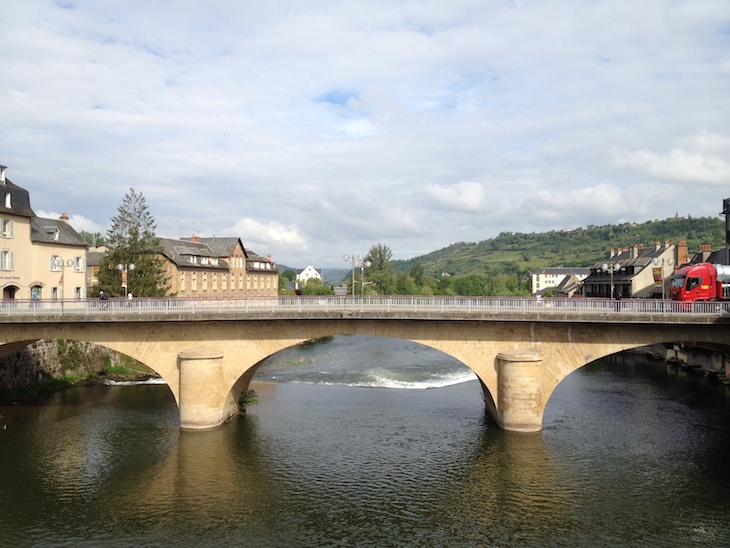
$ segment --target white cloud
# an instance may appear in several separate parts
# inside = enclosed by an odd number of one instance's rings
[[[279,254],[287,251],[297,255],[307,248],[306,241],[299,233],[296,227],[283,225],[277,222],[262,222],[252,218],[242,218],[232,228],[226,231],[227,234],[238,234],[245,235],[244,246],[260,254],[267,254],[271,251],[275,251]]]
[[[620,167],[627,167],[654,178],[665,180],[682,182],[727,185],[730,180],[730,163],[710,153],[704,152],[694,152],[675,148],[665,153],[659,153],[644,149],[633,151],[615,151],[614,156],[615,164]]]
[[[465,181],[448,186],[433,184],[427,186],[426,191],[435,201],[446,208],[459,211],[479,211],[483,209],[486,201],[486,191],[483,185],[473,182]]]

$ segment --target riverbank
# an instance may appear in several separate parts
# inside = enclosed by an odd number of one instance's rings
[[[60,340],[39,340],[9,353],[0,359],[0,406],[22,401],[27,401],[47,392],[74,385],[94,384],[110,380],[117,381],[141,381],[155,376],[151,369],[127,356],[109,350],[103,347],[89,343],[59,339]]]

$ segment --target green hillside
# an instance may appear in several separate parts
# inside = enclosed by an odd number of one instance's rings
[[[725,245],[724,222],[716,218],[677,218],[658,221],[649,221],[641,224],[629,223],[538,233],[502,233],[495,238],[475,243],[457,243],[443,249],[408,260],[392,262],[396,271],[407,272],[416,264],[421,264],[426,274],[438,277],[445,272],[455,276],[494,274],[514,274],[546,267],[587,267],[608,256],[610,248],[629,247],[635,244],[642,246],[654,246],[657,241],[662,243],[666,240],[675,245],[681,240],[686,240],[691,255],[703,244],[709,244],[715,249]]]

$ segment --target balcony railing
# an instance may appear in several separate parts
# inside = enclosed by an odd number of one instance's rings
[[[309,317],[319,312],[331,315],[338,312],[352,316],[358,313],[385,313],[389,314],[408,313],[443,315],[464,314],[469,315],[509,313],[531,315],[596,315],[615,314],[685,316],[690,315],[717,316],[730,314],[730,302],[701,302],[689,303],[664,300],[649,300],[627,299],[622,300],[497,297],[399,296],[332,296],[292,297],[190,299],[186,298],[146,298],[101,300],[97,299],[61,300],[32,299],[28,300],[10,299],[0,300],[0,316],[111,315],[175,315],[200,313],[217,314],[232,314],[265,313],[274,317],[278,314],[288,317],[298,314]]]

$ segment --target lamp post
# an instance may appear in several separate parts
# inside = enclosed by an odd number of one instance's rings
[[[612,301],[614,298],[614,273],[619,271],[621,269],[621,265],[618,263],[608,264],[610,263],[604,263],[601,269],[605,272],[610,272],[610,297]]]
[[[355,268],[361,268],[361,294],[364,295],[364,267],[371,267],[371,262],[364,260],[362,255],[357,256],[353,255],[346,254],[342,256],[345,262],[350,262],[352,266],[351,274],[352,278],[352,296],[355,297]]]
[[[131,271],[135,269],[135,265],[132,263],[128,264],[118,264],[117,269],[121,272],[122,276],[122,283],[123,293],[125,297],[127,295],[128,279],[128,271]]]
[[[65,268],[66,266],[70,267],[74,265],[74,261],[72,260],[64,261],[63,256],[56,256],[53,262],[54,267],[61,269],[61,274],[60,285],[61,289],[60,293],[61,309],[63,312],[63,302],[65,297],[64,293],[65,289]]]

